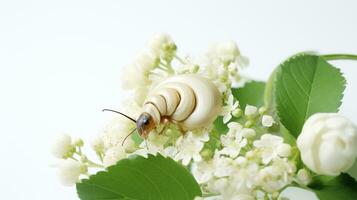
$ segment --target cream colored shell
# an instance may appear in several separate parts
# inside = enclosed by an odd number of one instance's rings
[[[160,84],[150,93],[144,104],[144,112],[148,113],[153,117],[156,124],[160,124],[162,117],[167,117],[172,121],[178,124],[183,128],[190,130],[207,126],[211,124],[216,119],[221,108],[221,95],[217,88],[209,79],[193,74],[188,74],[186,75],[179,75],[171,77]]]

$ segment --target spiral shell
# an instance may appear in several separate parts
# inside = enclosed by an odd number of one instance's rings
[[[160,84],[151,92],[144,103],[144,112],[149,113],[153,118],[156,125],[160,124],[163,117],[167,117],[171,121],[181,126],[182,128],[190,130],[207,126],[215,120],[221,108],[221,95],[217,88],[209,79],[193,74],[188,74],[184,75],[180,75],[169,78]]]

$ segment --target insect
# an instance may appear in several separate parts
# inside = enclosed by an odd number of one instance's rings
[[[176,124],[182,131],[205,127],[214,121],[220,111],[222,103],[221,95],[217,88],[209,79],[193,74],[186,74],[171,77],[161,83],[150,92],[146,100],[144,101],[142,114],[136,120],[118,111],[107,109],[102,110],[115,112],[124,116],[136,123],[136,129],[130,132],[128,136],[123,141],[137,129],[139,134],[142,138],[147,139],[149,133],[159,125],[164,123],[164,127],[161,132],[165,129],[170,122]]]

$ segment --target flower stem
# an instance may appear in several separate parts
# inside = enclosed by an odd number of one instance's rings
[[[100,164],[95,163],[89,160],[87,160],[88,165],[91,167],[100,168],[104,168],[104,166]]]
[[[357,60],[357,55],[349,54],[325,54],[327,55],[323,55],[321,56],[327,60]]]
[[[185,65],[186,64],[184,60],[178,56],[176,54],[175,57],[181,64]]]

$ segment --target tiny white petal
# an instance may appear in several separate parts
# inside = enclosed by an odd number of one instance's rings
[[[262,125],[266,127],[271,127],[275,122],[272,116],[268,115],[263,115],[262,120]]]
[[[58,135],[52,147],[52,152],[53,156],[57,157],[58,158],[64,158],[69,152],[73,150],[74,146],[72,144],[72,140],[70,136],[66,134]]]
[[[61,161],[58,166],[58,175],[60,179],[60,182],[65,186],[71,186],[75,184],[79,181],[79,176],[84,173],[85,173],[87,169],[85,165],[77,161],[71,159],[67,159],[65,160],[61,160]]]
[[[253,116],[257,114],[258,108],[254,106],[248,105],[246,105],[245,110],[245,115],[249,116]]]

